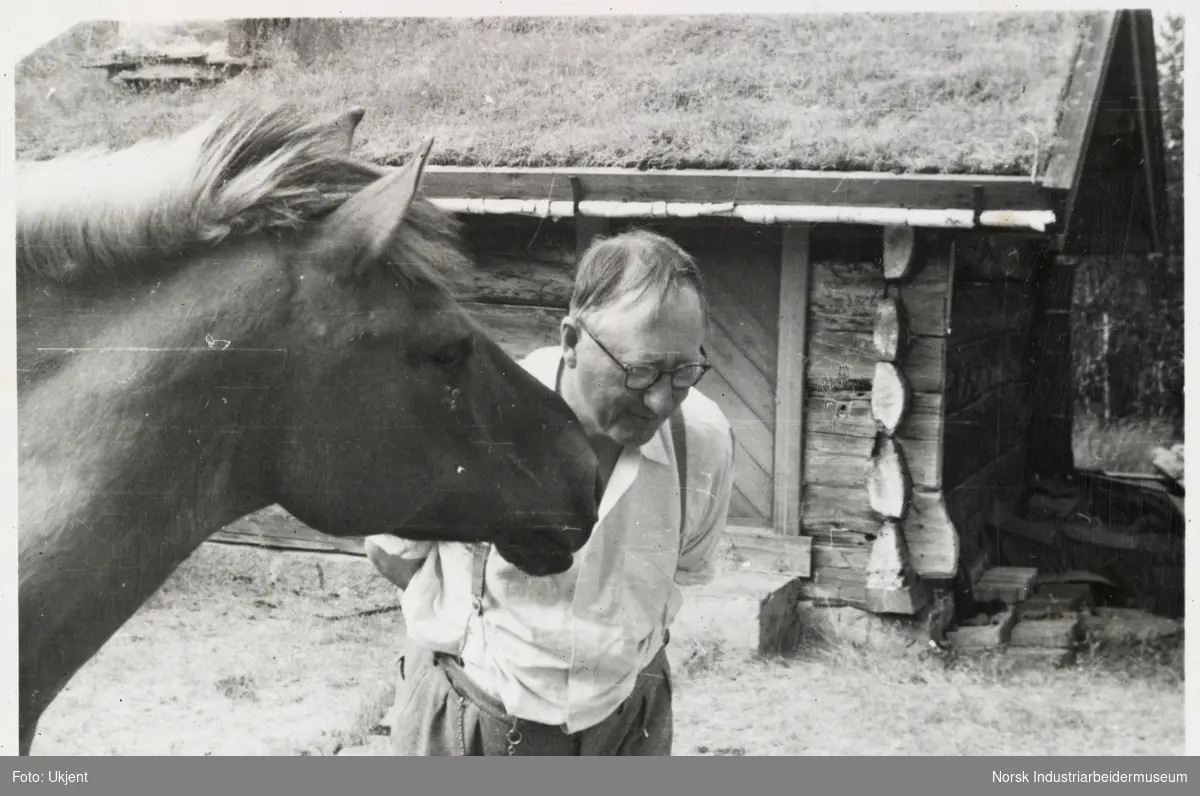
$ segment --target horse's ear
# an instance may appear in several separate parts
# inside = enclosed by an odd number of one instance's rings
[[[329,124],[330,132],[341,142],[345,154],[349,154],[352,148],[354,135],[359,124],[365,115],[365,109],[354,107],[335,117]]]
[[[423,141],[407,164],[380,178],[351,197],[323,221],[319,238],[320,256],[331,270],[348,276],[361,274],[385,255],[392,245],[403,224],[405,216],[416,193],[433,140],[429,138]]]

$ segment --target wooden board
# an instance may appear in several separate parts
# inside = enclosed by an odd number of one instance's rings
[[[945,412],[950,415],[1008,383],[1026,378],[1030,330],[1025,328],[956,346],[952,344],[945,352]]]
[[[1119,20],[1117,14],[1101,14],[1096,16],[1090,28],[1085,35],[1083,45],[1077,56],[1076,78],[1071,81],[1063,105],[1058,140],[1052,148],[1043,179],[1043,184],[1055,189],[1069,191],[1065,217],[1059,220],[1060,227],[1065,228],[1069,226],[1071,209],[1082,171],[1086,147],[1098,110],[1100,91],[1108,71],[1113,45],[1113,29]]]
[[[829,606],[844,605],[866,610],[866,570],[865,565],[860,569],[823,568],[814,570],[812,577],[807,580],[799,581],[801,595],[808,600],[819,601]]]
[[[770,307],[772,316],[778,304],[778,248],[758,242],[745,230],[736,231],[729,240],[713,240],[711,230],[667,228],[662,230],[693,253],[704,277],[712,314],[706,350],[714,367],[696,389],[720,406],[735,430],[735,493],[730,512],[730,521],[758,525],[768,525],[773,513],[776,345],[774,334],[777,322],[773,316],[762,317],[763,307]],[[746,269],[752,270],[753,278],[747,278]],[[774,261],[767,259],[774,252]]]
[[[1032,253],[1047,243],[1043,237],[992,230],[972,230],[956,233],[952,251],[954,282],[996,282],[1005,281],[1028,282],[1034,277],[1034,258]]]
[[[979,399],[945,417],[943,434],[944,488],[950,489],[960,484],[996,459],[1004,452],[1024,445],[1028,421],[1027,385],[1020,381],[1008,383],[987,393]]]
[[[806,578],[811,576],[813,539],[806,536],[786,536],[777,534],[766,528],[732,525],[727,528],[719,548],[719,556],[726,568],[746,572],[758,572],[766,574],[785,575],[791,578]]]
[[[1011,503],[1023,482],[1026,452],[1024,446],[1018,446],[1002,453],[958,485],[945,492],[945,497],[947,513],[956,525],[966,526],[972,517],[987,511],[989,517],[994,504],[998,501]]]
[[[735,298],[725,279],[720,278],[721,270],[711,269],[706,277],[706,284],[710,307],[710,326],[713,332],[718,332],[726,337],[741,354],[764,376],[773,381],[776,370],[777,344],[774,331],[776,323],[773,317],[768,329],[767,320],[756,314],[755,310]],[[763,276],[764,283],[771,274]],[[759,291],[767,294],[766,288]]]
[[[747,489],[753,486],[747,479],[759,480],[757,473],[761,472],[764,485],[761,494],[761,500],[758,518],[764,522],[769,521],[770,513],[773,433],[771,423],[766,421],[755,412],[742,397],[740,392],[727,381],[724,373],[716,369],[707,374],[703,382],[697,388],[707,397],[715,401],[725,414],[733,429],[735,437],[735,488]],[[748,470],[752,466],[755,472]]]
[[[873,542],[867,539],[867,535],[848,532],[829,532],[812,537],[812,565],[814,570],[827,569],[844,569],[860,571],[865,573]]]
[[[810,274],[809,225],[788,225],[784,230],[779,289],[779,338],[774,403],[774,493],[772,523],[776,534],[797,535],[801,533],[801,501],[803,474],[807,463],[804,452],[805,402],[805,363]]]
[[[1033,286],[1024,282],[969,282],[956,280],[953,290],[953,303],[951,307],[949,329],[951,350],[978,340],[985,340],[1010,334],[1027,333],[1032,324],[1034,307]]]
[[[975,185],[985,185],[982,210],[1056,210],[1056,195],[1025,178],[972,175],[895,175],[861,172],[769,172],[746,170],[675,169],[668,171],[644,171],[616,168],[488,168],[429,166],[425,171],[421,188],[430,197],[465,198],[515,198],[560,201],[572,201],[570,177],[577,177],[589,200],[721,202],[854,206],[941,209],[974,207]]]

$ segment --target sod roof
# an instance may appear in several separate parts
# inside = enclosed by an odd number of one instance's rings
[[[46,98],[47,81],[66,79],[52,68],[18,70],[17,133],[18,157],[43,157],[85,144],[122,143],[183,128],[230,100],[270,93],[325,113],[359,105],[368,111],[355,139],[357,152],[380,162],[399,162],[423,134],[436,136],[431,164],[466,166],[844,170],[913,173],[1027,174],[1045,167],[1077,49],[1091,18],[1083,13],[1025,12],[1021,13],[929,13],[714,17],[579,17],[307,21],[269,69],[242,75],[215,88],[133,95],[94,76],[89,89],[59,89],[59,107]]]

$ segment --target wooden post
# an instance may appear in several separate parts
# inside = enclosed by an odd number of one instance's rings
[[[577,261],[597,237],[609,234],[610,224],[609,219],[583,216],[576,216],[575,220]]]
[[[775,392],[774,479],[773,526],[776,533],[786,535],[801,535],[801,507],[803,472],[803,448],[807,343],[807,320],[811,266],[809,248],[810,224],[788,224],[783,227],[778,318],[777,378]]]

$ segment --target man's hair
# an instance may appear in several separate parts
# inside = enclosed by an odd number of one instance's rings
[[[624,299],[649,293],[655,296],[659,307],[678,290],[686,286],[696,290],[706,324],[709,316],[708,303],[701,274],[693,257],[671,239],[651,231],[638,229],[625,232],[615,236],[597,238],[579,260],[569,311],[577,317],[591,314]]]

